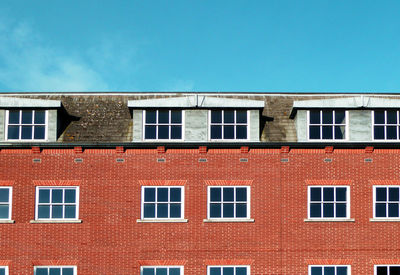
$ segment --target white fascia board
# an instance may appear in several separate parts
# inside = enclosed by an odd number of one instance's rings
[[[0,97],[0,108],[57,108],[61,107],[61,101],[59,100],[55,100],[35,99],[27,98],[5,97]]]

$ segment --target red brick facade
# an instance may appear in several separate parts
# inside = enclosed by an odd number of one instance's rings
[[[0,186],[13,186],[12,224],[0,224],[0,262],[10,267],[10,274],[33,274],[33,265],[76,265],[79,275],[139,274],[140,265],[183,265],[186,275],[206,274],[207,265],[250,265],[252,275],[271,274],[307,274],[309,264],[351,264],[352,275],[373,274],[374,264],[400,264],[400,222],[373,222],[373,184],[399,184],[400,149],[376,149],[372,152],[361,149],[337,149],[333,150],[315,149],[249,149],[200,149],[164,149],[91,149],[43,149],[39,150],[5,149],[0,151],[1,174]],[[51,224],[35,224],[30,222],[35,219],[35,186],[80,186],[79,218],[83,223]],[[138,223],[141,216],[141,185],[164,185],[168,184],[185,186],[185,223]],[[212,185],[249,185],[251,192],[251,216],[254,222],[235,222],[207,223],[207,184]],[[355,221],[341,222],[307,222],[307,185],[332,185],[350,185],[350,217]],[[200,158],[208,160],[199,163]]]

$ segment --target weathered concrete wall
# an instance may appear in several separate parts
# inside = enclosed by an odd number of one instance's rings
[[[195,141],[202,141],[204,142],[208,140],[208,110],[200,109],[198,110],[185,110],[185,140],[190,142]]]
[[[141,110],[133,110],[133,125],[132,129],[133,133],[133,141],[142,141],[143,133],[143,111]]]
[[[307,141],[307,128],[308,130],[307,123],[307,110],[298,110],[296,115],[295,120],[297,135],[297,141],[299,142],[303,142]]]
[[[350,110],[349,113],[349,140],[352,141],[371,141],[372,139],[372,127],[371,110]]]
[[[48,128],[47,139],[49,142],[53,142],[57,141],[57,110],[55,109],[48,111]]]
[[[5,112],[7,111],[3,110],[0,110],[0,141],[4,141],[5,139]]]
[[[260,141],[260,111],[258,110],[250,110],[250,138],[249,136],[250,141]]]

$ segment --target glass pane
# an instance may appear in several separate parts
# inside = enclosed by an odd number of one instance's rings
[[[323,110],[322,113],[322,124],[333,124],[333,111],[327,110]]]
[[[247,268],[245,267],[237,267],[236,270],[236,275],[247,275]]]
[[[384,126],[374,126],[374,139],[383,139],[385,138],[384,131]]]
[[[9,124],[19,124],[19,117],[20,113],[19,110],[10,110],[9,113]]]
[[[182,139],[182,126],[171,126],[171,139]]]
[[[168,204],[164,203],[162,204],[157,204],[157,218],[167,218],[168,216]]]
[[[224,203],[223,206],[223,217],[226,218],[233,218],[234,216],[234,204],[232,203]]]
[[[378,187],[376,189],[376,201],[387,201],[387,193],[386,195],[387,188],[383,187],[382,188]]]
[[[155,275],[155,273],[154,268],[143,268],[143,270],[142,275]]]
[[[161,126],[158,126],[158,139],[169,139],[169,126],[165,125]]]
[[[0,202],[9,202],[9,189],[7,188],[0,188]]]
[[[400,275],[400,267],[398,266],[390,266],[389,269],[390,272],[389,275]]]
[[[223,201],[226,202],[233,202],[234,200],[234,188],[223,188]]]
[[[181,188],[170,188],[170,201],[173,202],[181,202]]]
[[[156,122],[156,111],[154,110],[149,110],[151,111],[146,111],[146,123],[150,123],[155,124]]]
[[[311,203],[310,206],[310,217],[313,218],[320,218],[321,216],[321,204],[319,203]]]
[[[395,126],[388,126],[386,127],[387,133],[387,139],[397,139],[397,127]]]
[[[65,218],[76,218],[76,206],[72,205],[69,205],[65,206]]]
[[[222,111],[220,111],[212,110],[211,113],[211,123],[222,123]]]
[[[245,203],[240,203],[236,204],[236,217],[239,218],[246,218],[247,216],[247,204]]]
[[[399,217],[399,204],[397,203],[389,203],[388,207],[388,211],[389,217]]]
[[[211,126],[211,139],[222,139],[222,126],[218,125],[215,125]]]
[[[335,275],[347,275],[347,267],[337,267],[337,274]]]
[[[24,124],[31,124],[33,123],[33,119],[32,112],[31,110],[27,111],[29,110],[23,110],[22,113],[22,118],[21,123]]]
[[[5,275],[5,268],[0,268],[0,275]]]
[[[32,139],[32,136],[33,126],[22,126],[21,133],[21,139]]]
[[[232,267],[223,267],[223,275],[234,275],[234,268]]]
[[[144,206],[144,218],[155,218],[155,204],[153,203],[145,203]]]
[[[35,275],[48,275],[48,269],[46,268],[36,268],[35,273]]]
[[[66,189],[64,192],[64,202],[67,203],[75,203],[76,201],[76,190],[74,189]]]
[[[234,139],[234,126],[232,125],[226,126],[225,124],[224,129],[224,137],[222,138],[227,139]]]
[[[50,206],[46,205],[47,206],[38,206],[38,217],[39,219],[46,218],[50,218]]]
[[[63,197],[63,190],[61,189],[52,189],[52,203],[62,203]]]
[[[377,275],[388,275],[387,271],[387,267],[377,267]]]
[[[324,203],[323,206],[323,217],[326,218],[330,218],[334,217],[334,204],[332,203]]]
[[[343,110],[336,110],[335,113],[335,124],[345,124],[345,111]]]
[[[390,187],[389,190],[389,201],[399,201],[399,188],[397,187]]]
[[[35,111],[35,115],[34,122],[36,124],[45,124],[45,111],[37,111],[39,110]]]
[[[385,123],[390,124],[397,124],[397,111],[389,110],[387,112],[387,122]]]
[[[170,218],[181,218],[181,204],[179,203],[174,203],[170,204]]]
[[[347,214],[346,212],[347,208],[345,203],[337,203],[336,206],[336,217],[341,218],[346,218]]]
[[[169,271],[169,275],[180,275],[180,268],[170,268]]]
[[[0,205],[0,219],[9,219],[9,205]]]
[[[8,126],[8,133],[7,138],[10,139],[19,139],[19,126]]]
[[[247,139],[247,126],[236,126],[236,139]]]
[[[39,203],[49,203],[50,201],[50,190],[48,189],[39,189]]]
[[[211,203],[210,206],[210,218],[220,218],[221,216],[221,203]]]
[[[158,115],[158,123],[167,124],[169,123],[169,111],[167,110],[159,110]]]
[[[56,218],[55,219],[59,218],[63,218],[63,206],[59,205],[52,205],[52,218]]]
[[[156,139],[156,126],[145,126],[145,139]]]
[[[210,200],[213,201],[221,201],[221,188],[217,187],[210,188]]]
[[[157,188],[157,202],[168,202],[168,188]]]
[[[326,187],[324,188],[323,189],[323,200],[326,201],[334,201],[334,188],[332,187]]]
[[[156,268],[156,275],[167,275],[167,268]]]
[[[237,110],[236,113],[236,123],[247,123],[247,111],[243,110]]]
[[[147,202],[155,202],[155,188],[146,188],[148,187],[144,188],[144,201]]]
[[[221,268],[219,267],[211,267],[210,270],[210,275],[221,275]]]
[[[324,275],[335,275],[335,267],[324,267]]]
[[[344,139],[345,137],[345,126],[336,126],[334,127],[335,131],[335,139]]]
[[[333,139],[333,126],[322,126],[322,139]]]
[[[62,268],[63,272],[62,275],[73,275],[73,268]]]
[[[322,275],[322,267],[311,267],[311,275]]]
[[[310,187],[311,195],[311,201],[321,201],[321,188],[317,187],[312,187],[311,189]]]
[[[375,212],[376,210],[376,217],[386,217],[386,204],[384,203],[376,203]]]
[[[247,188],[236,188],[236,201],[247,201]]]
[[[232,110],[225,110],[224,113],[224,123],[234,123],[234,111]]]
[[[311,110],[310,113],[310,124],[320,124],[320,111],[318,110]]]
[[[346,201],[346,194],[347,188],[341,187],[337,187],[336,190],[336,201]]]
[[[385,124],[385,112],[381,110],[377,110],[379,111],[374,111],[374,120],[375,124]]]
[[[310,130],[309,134],[309,138],[312,139],[318,139],[322,138],[320,136],[320,126],[310,126],[309,129]]]
[[[59,268],[50,268],[49,271],[49,275],[61,275],[61,269]]]
[[[171,110],[171,123],[182,123],[182,111],[178,110]]]
[[[45,126],[34,126],[34,139],[45,139]]]

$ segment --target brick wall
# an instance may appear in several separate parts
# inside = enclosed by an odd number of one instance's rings
[[[33,265],[68,264],[78,265],[78,274],[117,275],[139,274],[140,264],[183,264],[186,275],[206,274],[206,265],[211,264],[247,264],[251,266],[251,274],[307,274],[307,264],[347,263],[352,265],[352,275],[373,273],[373,264],[399,262],[400,256],[400,222],[372,222],[372,186],[375,180],[391,182],[399,179],[400,150],[377,150],[367,153],[363,150],[344,149],[331,151],[306,149],[289,150],[250,148],[247,154],[245,150],[221,149],[204,151],[179,149],[169,150],[132,149],[124,150],[66,150],[44,149],[39,152],[30,150],[4,149],[0,151],[0,184],[13,186],[13,205],[12,218],[15,224],[0,224],[0,261],[10,265],[10,274],[33,274]],[[140,216],[140,184],[154,180],[171,180],[185,186],[185,217],[188,223],[137,223]],[[207,216],[207,183],[214,183],[218,180],[250,182],[251,188],[251,217],[256,221],[247,223],[204,223]],[[80,184],[80,224],[33,224],[35,203],[35,186],[48,184]],[[338,181],[349,183],[351,199],[351,217],[355,222],[305,222],[307,215],[307,184]],[[157,162],[158,158],[164,158],[166,162]],[[206,158],[207,162],[199,162],[199,158]],[[83,162],[75,162],[75,158],[80,158]],[[246,157],[248,162],[238,161]],[[373,160],[365,163],[365,157]]]

